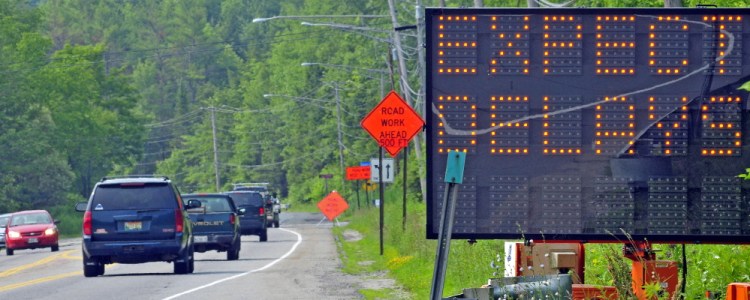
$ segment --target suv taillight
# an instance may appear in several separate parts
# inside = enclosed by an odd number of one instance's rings
[[[178,233],[182,233],[183,231],[183,217],[181,209],[177,208],[176,210],[175,208],[175,222],[176,226],[175,227],[175,231]]]
[[[235,223],[235,216],[234,214],[230,214],[229,219],[229,223],[232,225],[236,224]]]
[[[83,219],[83,223],[82,227],[84,236],[91,236],[92,234],[92,215],[90,210],[86,210],[84,214]]]
[[[264,207],[260,207],[259,210],[259,215],[264,215],[265,213]]]

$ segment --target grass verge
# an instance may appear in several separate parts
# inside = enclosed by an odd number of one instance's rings
[[[406,222],[403,222],[402,195],[396,190],[387,192],[384,203],[384,235],[383,256],[380,252],[379,208],[373,206],[351,211],[344,217],[350,221],[346,227],[334,227],[334,232],[342,241],[344,271],[351,274],[365,275],[384,272],[391,278],[395,279],[399,287],[403,288],[401,294],[386,290],[378,292],[368,290],[361,293],[368,299],[428,299],[432,280],[437,241],[425,239],[426,210],[424,203],[418,202],[413,196],[407,199],[408,208]],[[503,241],[480,241],[472,245],[463,240],[452,240],[446,276],[444,295],[460,294],[463,288],[478,286],[487,281],[497,269],[492,268],[491,263],[502,250]],[[353,230],[362,235],[362,240],[347,241],[343,233],[348,230]]]
[[[425,239],[426,210],[425,203],[417,202],[414,197],[409,197],[406,223],[402,229],[402,195],[398,190],[387,191],[385,205],[384,246],[383,256],[380,252],[379,229],[379,208],[372,206],[358,209],[352,208],[338,219],[350,221],[347,226],[334,228],[334,232],[341,241],[342,259],[345,272],[358,275],[379,274],[395,279],[398,291],[391,288],[361,290],[366,299],[428,299],[432,280],[437,241]],[[686,299],[703,299],[707,291],[721,295],[731,282],[750,282],[750,249],[749,245],[685,245],[688,271],[685,292]],[[443,296],[460,294],[463,288],[479,287],[492,277],[502,277],[504,269],[502,262],[504,240],[480,240],[472,245],[463,240],[452,240]],[[586,244],[586,284],[617,286],[621,291],[630,290],[630,271],[631,261],[622,256],[622,244]],[[682,246],[678,245],[655,244],[657,259],[677,261],[681,271]],[[361,235],[361,240],[347,241],[344,237],[347,230],[353,230]]]

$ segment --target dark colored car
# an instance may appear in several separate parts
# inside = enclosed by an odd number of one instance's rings
[[[13,255],[15,250],[43,248],[50,248],[54,252],[59,250],[58,242],[59,236],[56,224],[60,222],[54,220],[48,212],[44,210],[30,210],[17,212],[10,214],[5,231],[6,242],[5,246],[7,255]]]
[[[240,217],[240,225],[242,235],[258,235],[261,242],[267,241],[267,228],[266,217],[269,212],[266,208],[265,200],[261,193],[254,191],[233,191],[225,193],[233,199],[237,207],[245,209],[245,214]]]
[[[191,200],[199,201],[201,206],[197,208],[193,208],[188,210],[192,222],[195,247],[196,252],[205,252],[211,250],[215,250],[221,252],[227,251],[227,260],[238,260],[241,247],[240,216],[245,214],[245,208],[236,208],[234,202],[230,196],[223,194],[187,194],[182,196],[183,201],[189,202]]]
[[[10,214],[3,214],[1,215],[0,216],[0,247],[5,247],[6,242],[5,241],[5,229],[7,226],[8,220],[10,216]]]
[[[164,177],[142,177],[104,178],[96,184],[88,201],[76,204],[76,210],[85,212],[83,218],[83,264],[84,276],[93,277],[104,274],[104,265],[114,263],[133,264],[158,261],[173,262],[174,273],[181,274],[192,273],[194,269],[194,249],[191,223],[186,209],[198,207],[198,201],[190,201],[187,205],[183,205],[179,191],[168,178]]]
[[[280,219],[280,205],[276,197],[276,193],[271,193],[268,188],[269,183],[237,183],[233,185],[233,191],[254,191],[260,193],[265,201],[266,221],[266,227],[274,227],[278,228]]]

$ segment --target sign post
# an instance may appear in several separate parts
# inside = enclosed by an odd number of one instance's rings
[[[361,122],[361,126],[376,140],[381,148],[378,162],[380,166],[384,166],[382,155],[384,148],[392,157],[396,157],[400,150],[408,145],[409,141],[424,127],[424,121],[395,91],[391,91]],[[378,168],[378,179],[380,183],[380,254],[383,255],[383,225],[384,213],[383,168]]]
[[[365,180],[370,178],[371,171],[369,166],[356,166],[354,167],[347,167],[346,172],[346,180],[351,180],[355,181],[355,185],[357,197],[357,209],[362,208],[360,207],[359,192],[359,187],[357,183],[358,180]]]
[[[466,153],[462,152],[454,151],[448,154],[445,176],[445,182],[447,185],[442,204],[441,217],[438,242],[430,299],[435,300],[442,299],[442,293],[444,285],[445,273],[447,265],[453,229],[454,217],[458,191],[458,185],[462,183],[466,157]]]
[[[324,190],[327,191],[328,191],[328,179],[330,179],[334,176],[331,174],[320,174],[319,177],[324,179]]]

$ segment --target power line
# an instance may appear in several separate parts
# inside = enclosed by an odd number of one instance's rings
[[[192,111],[183,115],[175,117],[171,119],[159,122],[149,124],[145,124],[144,127],[149,128],[153,128],[169,126],[176,124],[185,122],[197,119],[200,115],[198,114],[202,112],[202,108]]]

